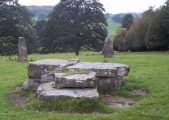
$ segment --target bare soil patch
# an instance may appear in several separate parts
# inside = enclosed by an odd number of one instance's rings
[[[20,95],[16,93],[11,93],[9,96],[9,97],[11,100],[14,106],[20,106],[26,103],[26,97]],[[16,92],[21,90],[21,87],[17,87],[13,89],[13,92]]]
[[[135,89],[137,90],[132,90],[131,93],[140,95],[144,95],[148,94],[148,91],[139,89]]]
[[[137,99],[131,98],[127,98],[119,96],[109,96],[104,98],[107,100],[108,100],[108,106],[111,107],[125,108],[130,106],[134,104],[134,103],[138,101]]]
[[[20,106],[26,103],[26,98],[22,96],[21,96],[18,94],[10,94],[10,96],[9,96],[13,104],[13,105],[18,106]]]

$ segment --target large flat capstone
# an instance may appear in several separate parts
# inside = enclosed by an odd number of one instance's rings
[[[64,60],[58,59],[47,59],[45,60],[41,60],[34,62],[30,62],[28,65],[28,77],[31,78],[37,79],[41,79],[42,75],[43,77],[43,82],[44,80],[44,79],[48,79],[47,81],[49,81],[48,77],[49,78],[52,78],[53,74],[52,76],[51,73],[53,71],[57,68],[61,69],[62,68],[66,66],[73,65],[79,62],[79,59]],[[50,75],[46,75],[49,74],[50,74]]]
[[[44,101],[53,101],[55,100],[67,98],[67,97],[72,98],[83,98],[87,99],[96,100],[98,99],[99,95],[97,91],[97,88],[86,88],[82,89],[76,88],[76,89],[71,88],[63,89],[56,89],[52,87],[53,82],[47,82],[49,83],[44,83],[39,86],[37,90],[37,96],[39,100]]]
[[[72,71],[90,70],[94,71],[96,72],[96,76],[99,77],[109,77],[107,78],[114,77],[118,77],[127,76],[129,72],[129,66],[123,64],[117,63],[106,63],[90,62],[80,62],[76,64],[68,67],[66,67]]]

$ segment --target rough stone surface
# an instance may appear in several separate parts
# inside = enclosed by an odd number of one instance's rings
[[[97,86],[98,90],[102,91],[106,90],[110,90],[119,89],[121,87],[122,79],[121,77],[116,77],[118,78],[99,78],[97,81]]]
[[[109,77],[107,78],[114,77],[123,76],[127,76],[129,72],[129,66],[123,64],[115,63],[107,63],[91,62],[80,62],[72,66],[69,66],[68,69],[70,69],[72,71],[88,70],[92,70],[96,72],[96,76],[99,77]]]
[[[30,78],[34,78],[41,79],[41,76],[49,73],[55,70],[56,69],[62,69],[64,67],[71,65],[73,65],[79,62],[79,60],[77,59],[68,60],[52,59],[48,59],[44,60],[40,60],[35,62],[30,62],[28,66],[28,77]]]
[[[112,56],[114,56],[113,43],[113,36],[109,35],[110,36],[107,36],[105,40],[104,45],[102,52],[104,56],[104,58],[114,57]]]
[[[96,73],[94,72],[92,72],[88,74],[78,74],[66,76],[63,74],[54,74],[56,75],[55,78],[55,85],[54,87],[58,89],[65,88],[95,88],[96,86]]]
[[[18,61],[27,61],[27,53],[26,42],[24,38],[23,37],[19,37],[18,50]]]
[[[32,79],[29,79],[29,80],[23,83],[22,85],[22,89],[25,90],[32,90],[36,91],[40,84],[40,82],[37,82]]]
[[[54,72],[52,72],[41,76],[40,82],[50,82],[54,81],[55,77]]]
[[[45,60],[41,60],[34,62],[30,62],[28,66],[28,78],[29,78],[27,82],[23,83],[22,88],[22,89],[27,90],[34,90],[37,92],[37,96],[39,100],[46,101],[51,101],[61,99],[68,97],[77,98],[84,98],[91,99],[93,100],[98,99],[98,94],[97,89],[100,90],[106,90],[119,89],[121,86],[123,76],[127,76],[129,72],[130,71],[129,66],[123,64],[115,63],[109,63],[87,62],[81,62],[80,63],[78,59],[67,60],[53,59],[49,59]],[[88,72],[85,74],[78,74],[81,73],[85,73],[83,72]]]
[[[80,88],[74,89],[56,89],[52,87],[52,82],[47,82],[49,83],[44,83],[39,86],[37,90],[37,96],[39,100],[48,102],[60,99],[63,99],[68,97],[73,98],[84,98],[94,100],[98,99],[99,95],[96,88],[90,88],[78,89]]]

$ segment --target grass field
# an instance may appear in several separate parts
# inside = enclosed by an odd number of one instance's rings
[[[113,21],[110,19],[107,20],[109,26],[107,27],[108,31],[108,34],[114,35],[116,31],[121,24],[119,23],[117,23]]]
[[[132,106],[123,109],[119,108],[110,108],[105,106],[99,107],[95,110],[103,111],[103,108],[105,113],[95,115],[91,114],[82,113],[82,114],[77,113],[72,114],[71,111],[63,113],[62,111],[57,111],[46,109],[47,105],[41,102],[39,108],[38,107],[39,101],[35,98],[29,96],[33,96],[33,93],[27,92],[28,99],[26,104],[18,107],[15,107],[12,103],[9,97],[10,93],[14,92],[14,88],[20,85],[27,80],[27,66],[28,62],[17,62],[17,56],[0,56],[0,116],[0,120],[168,120],[169,118],[169,56],[169,52],[140,52],[136,53],[132,52],[130,53],[116,53],[114,58],[107,58],[108,62],[113,63],[121,63],[126,64],[130,66],[130,72],[127,78],[126,76],[122,87],[119,91],[114,91],[116,95],[121,95],[127,97],[136,97],[140,100]],[[37,54],[33,54],[28,56],[29,61],[34,61],[42,59],[50,59],[52,58],[63,59],[80,58],[81,61],[94,62],[102,62],[105,60],[101,54],[90,52],[81,52],[79,56],[75,56],[74,53],[61,53],[42,55]],[[143,89],[148,91],[148,95],[131,95],[129,91],[133,89]],[[82,104],[84,107],[84,109],[92,110],[95,106],[89,107]],[[128,84],[128,82],[135,82],[139,84]],[[69,108],[65,106],[67,110]],[[87,105],[90,104],[86,102]]]

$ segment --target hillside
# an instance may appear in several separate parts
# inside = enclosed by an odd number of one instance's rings
[[[46,19],[46,18],[51,11],[53,10],[54,6],[37,6],[33,5],[31,6],[26,6],[28,10],[30,10],[33,14],[34,12],[35,18],[35,20],[39,20]],[[121,24],[116,22],[112,21],[112,14],[110,14],[106,13],[108,14],[107,17],[105,13],[105,17],[109,20],[106,21],[108,21],[108,25],[110,25],[106,28],[108,29],[108,34],[110,34],[114,35],[116,31]]]
[[[118,26],[119,28],[121,24],[113,21],[110,19],[106,20],[108,21],[108,25],[110,25],[106,28],[108,29],[108,34],[110,34],[114,35],[116,31],[118,28]]]

